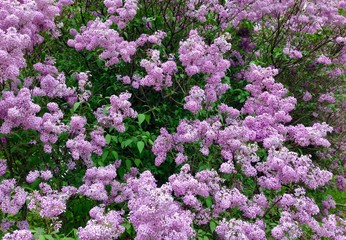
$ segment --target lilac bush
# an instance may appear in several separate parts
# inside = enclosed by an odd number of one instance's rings
[[[56,0],[5,0],[0,3],[0,234],[3,239],[167,239],[332,239],[339,240],[346,239],[345,201],[346,177],[345,105],[346,19],[346,2],[323,0],[251,1],[181,0],[177,1],[105,0],[90,1]]]

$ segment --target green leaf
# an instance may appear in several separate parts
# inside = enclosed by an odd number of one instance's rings
[[[88,54],[86,57],[87,60],[90,60],[93,56],[93,54]]]
[[[117,171],[119,175],[120,178],[123,178],[124,175],[126,170],[124,169],[126,168],[118,168]]]
[[[124,225],[126,230],[132,229],[131,228],[131,224],[129,223],[125,223],[122,225]]]
[[[209,196],[210,197],[206,198],[206,204],[209,209],[212,205],[212,198]]]
[[[32,230],[31,231],[38,234],[42,234],[46,231],[42,228],[38,227],[39,228],[36,228]]]
[[[150,115],[145,115],[145,118],[148,124],[150,123]]]
[[[209,225],[210,227],[211,232],[214,232],[216,228],[216,223],[214,221],[210,221]]]
[[[78,108],[80,106],[80,102],[76,102],[73,107],[73,112],[75,112]]]
[[[49,240],[54,240],[54,238],[50,235],[45,235],[45,238]]]
[[[111,142],[112,136],[108,134],[107,134],[105,138],[106,140],[106,144],[109,144]]]
[[[131,160],[127,159],[125,162],[127,169],[130,169],[132,167],[132,163]]]
[[[144,148],[144,144],[145,145],[143,141],[139,141],[138,143],[137,141],[137,147],[139,151],[139,153],[143,153],[142,152]]]
[[[130,145],[133,141],[132,139],[127,139],[126,141],[122,142],[121,143],[121,147],[124,148]]]
[[[112,151],[111,153],[114,158],[117,159],[119,158],[118,153],[116,151]]]
[[[114,136],[112,136],[112,142],[114,143],[118,143],[118,137]]]
[[[134,162],[137,167],[139,167],[140,163],[141,165],[141,160],[139,159],[135,159]]]
[[[143,114],[139,114],[138,117],[138,124],[141,125],[144,121],[146,118],[147,117]]]
[[[103,161],[108,157],[109,151],[107,150],[103,152],[102,157],[102,161]]]

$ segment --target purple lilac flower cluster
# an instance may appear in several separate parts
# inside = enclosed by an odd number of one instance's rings
[[[121,93],[119,96],[113,95],[110,97],[110,101],[111,105],[109,107],[105,106],[98,108],[96,112],[95,111],[95,115],[98,121],[102,126],[107,127],[113,126],[116,130],[120,132],[124,132],[125,130],[125,126],[123,122],[125,118],[136,118],[138,114],[135,110],[131,108],[131,103],[127,100],[131,97],[131,93]]]

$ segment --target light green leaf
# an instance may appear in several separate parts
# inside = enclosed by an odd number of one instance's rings
[[[105,138],[106,140],[106,144],[109,144],[111,141],[112,136],[108,134],[107,134]]]
[[[139,114],[138,117],[138,124],[140,125],[144,122],[145,118],[146,118],[144,114]]]
[[[139,141],[138,143],[137,141],[137,147],[139,151],[139,153],[142,153],[143,150],[145,145],[143,141]]]
[[[80,102],[76,102],[75,104],[74,102],[73,111],[74,113],[78,108],[80,106]]]
[[[54,240],[54,238],[50,235],[45,235],[45,238],[49,240]]]
[[[214,232],[216,228],[216,223],[214,221],[210,221],[210,224],[209,222],[211,232]]]

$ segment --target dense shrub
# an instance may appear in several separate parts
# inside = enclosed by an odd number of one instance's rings
[[[346,85],[345,81],[346,51],[346,2],[326,0],[243,1],[189,0],[98,0],[94,1],[52,0],[2,0],[0,5],[0,236],[5,239],[216,239],[346,239],[345,201],[346,133]]]

